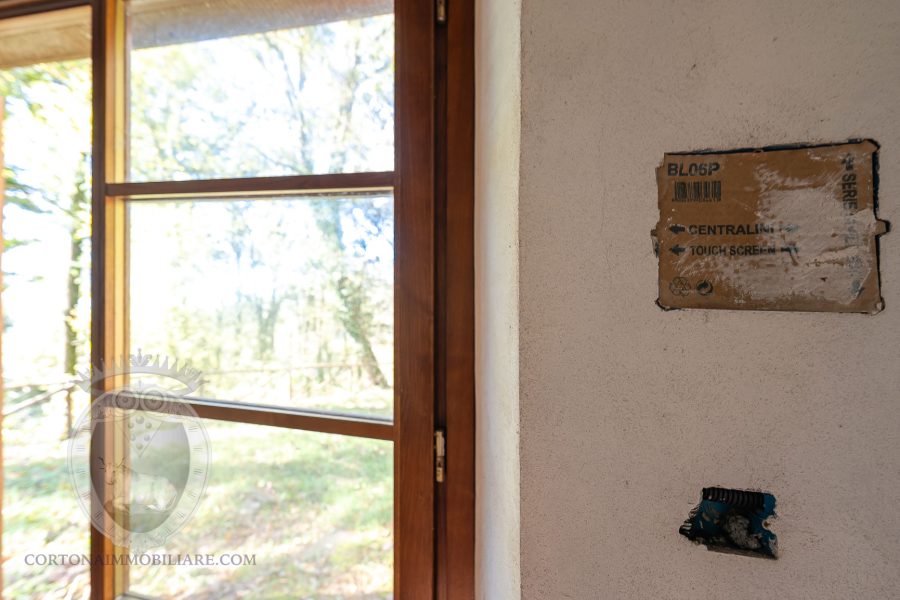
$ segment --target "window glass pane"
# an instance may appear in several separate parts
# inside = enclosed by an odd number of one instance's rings
[[[132,352],[167,355],[188,361],[204,373],[205,383],[196,395],[226,400],[390,417],[393,405],[393,202],[390,196],[310,196],[278,199],[130,202],[130,331]]]
[[[277,0],[265,3],[217,0],[199,3],[134,0],[128,3],[131,35],[130,68],[130,177],[133,181],[217,178],[393,170],[394,90],[394,25],[391,0],[367,0],[294,2]]]
[[[82,598],[89,590],[89,567],[84,564],[60,564],[57,555],[80,556],[89,553],[89,522],[71,489],[66,457],[71,428],[88,405],[88,396],[74,383],[89,364],[90,307],[91,71],[89,59],[59,61],[59,57],[87,56],[84,41],[90,14],[88,9],[40,18],[32,17],[0,22],[0,65],[19,65],[0,72],[0,168],[3,199],[2,295],[3,491],[3,598]],[[40,41],[52,38],[55,42],[43,47]],[[22,60],[46,62],[22,65]]]
[[[151,556],[212,555],[215,565],[136,565],[131,567],[131,591],[153,597],[205,599],[238,598],[269,599],[298,598],[391,598],[393,583],[393,446],[390,442],[205,420],[212,458],[208,485],[198,507],[183,529],[172,536],[165,546],[148,551]]]

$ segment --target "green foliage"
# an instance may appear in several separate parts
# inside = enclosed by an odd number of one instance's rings
[[[329,196],[292,199],[165,202],[131,207],[132,340],[144,335],[155,344],[143,350],[186,359],[209,374],[206,394],[241,400],[303,403],[307,407],[388,414],[392,411],[393,333],[393,203],[386,198]],[[393,103],[393,25],[389,16],[208,42],[135,51],[132,57],[130,164],[133,180],[195,179],[391,169],[392,159]],[[391,595],[392,459],[391,444],[254,427],[239,434],[225,430],[213,440],[213,480],[182,551],[257,551],[261,565],[242,567],[231,573],[134,571],[135,588],[177,595],[200,586],[213,597],[226,597],[236,589],[252,590],[253,597],[344,597],[364,589],[370,598]],[[65,346],[53,350],[59,371],[71,373],[88,359],[89,324],[78,313],[89,293],[90,161],[86,155],[56,169],[35,168],[7,155],[5,209],[63,224],[69,244],[65,311],[48,317],[48,329],[63,322]],[[40,439],[52,413],[55,432],[61,412],[47,409],[6,437],[10,448],[5,539],[35,550],[46,544],[78,553],[85,540],[82,519],[64,482],[62,447]],[[0,93],[11,108],[6,117],[89,132],[90,72],[85,62],[39,65],[0,73]],[[51,570],[43,574],[14,571],[8,588],[23,597],[48,597],[52,590],[85,588],[84,572]],[[30,239],[7,230],[4,250],[11,253],[27,247]],[[241,60],[241,78],[221,76],[222,63]],[[266,82],[264,87],[236,88],[236,80]],[[26,279],[12,277],[7,285],[23,285]]]
[[[138,179],[202,178],[345,171],[364,165],[383,129],[392,130],[392,21],[381,18],[268,33],[212,42],[143,50],[133,53],[132,120],[132,175]],[[227,272],[235,281],[233,302],[214,301],[201,308],[188,296],[172,302],[164,327],[172,333],[164,349],[192,359],[202,370],[222,372],[234,369],[283,367],[293,386],[310,392],[334,389],[390,388],[385,350],[392,345],[390,283],[377,273],[383,268],[368,247],[372,241],[392,243],[393,215],[391,204],[363,198],[354,201],[307,200],[317,231],[306,230],[285,213],[296,210],[296,203],[231,200],[225,209],[229,216],[225,231],[208,233],[189,225],[190,215],[203,208],[173,210],[166,243],[179,247],[170,266],[182,273],[169,287],[174,295],[183,295],[192,278]],[[248,91],[232,80],[213,76],[217,59],[249,57],[257,63],[251,73],[261,73],[267,88]],[[233,398],[243,396],[241,377],[220,373],[211,377],[205,393]],[[288,328],[294,329],[293,342],[278,342]],[[310,364],[347,366],[306,369]],[[281,137],[272,127],[294,134]],[[309,339],[315,339],[318,347],[308,348]]]

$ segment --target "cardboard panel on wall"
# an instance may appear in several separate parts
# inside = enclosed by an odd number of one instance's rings
[[[660,219],[652,235],[659,260],[659,305],[665,309],[692,308],[878,313],[882,308],[878,264],[877,237],[887,231],[887,223],[876,218],[877,178],[877,143],[867,140],[836,144],[727,151],[666,154],[657,172]]]

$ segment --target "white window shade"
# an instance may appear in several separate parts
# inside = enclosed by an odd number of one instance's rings
[[[132,47],[139,48],[167,45],[307,26],[336,21],[355,19],[393,12],[393,0],[208,0],[192,2],[181,0],[130,0],[126,3],[131,19]]]
[[[131,43],[134,48],[161,46],[327,23],[390,13],[393,9],[393,0],[194,0],[127,0],[126,5],[130,19]],[[89,57],[90,51],[90,9],[86,6],[21,17],[0,20],[0,69]]]

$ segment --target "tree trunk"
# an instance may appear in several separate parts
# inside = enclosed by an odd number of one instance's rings
[[[87,157],[83,157],[82,166],[79,170],[69,212],[70,216],[70,250],[69,267],[67,275],[67,302],[64,314],[65,342],[63,369],[66,375],[75,376],[78,358],[77,307],[81,291],[82,261],[84,237],[82,237],[87,199],[84,165]],[[72,409],[73,403],[72,395],[74,387],[70,387],[66,392],[67,416],[67,430],[64,437],[71,436]]]

